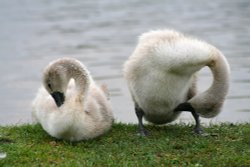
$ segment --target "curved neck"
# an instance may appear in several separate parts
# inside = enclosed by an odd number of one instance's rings
[[[45,88],[51,95],[54,99],[58,107],[59,107],[64,103],[65,99],[65,94],[67,90],[70,79],[74,78],[75,82],[75,97],[80,100],[86,95],[90,85],[92,81],[92,79],[84,65],[81,64],[78,60],[70,58],[63,58],[50,63],[46,68],[43,75],[43,83]]]
[[[82,63],[75,59],[69,58],[62,58],[51,63],[46,69],[44,73],[44,85],[48,91],[50,93],[57,92],[61,92],[62,94],[66,93],[67,88],[70,80],[72,77],[75,81],[75,86],[76,92],[78,95],[82,95],[86,93],[87,93],[90,83],[92,80],[91,76],[89,75],[88,71]]]
[[[68,61],[62,62],[61,66],[62,64],[66,70],[66,85],[68,85],[70,79],[73,78],[75,81],[76,90],[77,94],[82,95],[86,93],[87,93],[90,83],[91,79],[89,74],[87,70],[79,61],[70,59],[63,59]]]
[[[230,71],[229,65],[226,59],[221,52],[217,51],[212,55],[212,57],[211,61],[207,64],[210,69],[211,69],[213,76],[213,82],[211,86],[204,92],[198,94],[189,100],[191,104],[200,115],[207,118],[216,116],[219,113],[229,89]]]
[[[217,55],[215,60],[214,60],[208,64],[208,66],[211,70],[213,75],[213,82],[211,86],[207,91],[207,93],[209,96],[213,96],[213,99],[216,100],[223,100],[228,92],[229,88],[230,77],[229,79],[230,74],[230,70],[229,65],[227,61],[223,55],[219,52],[219,54]]]

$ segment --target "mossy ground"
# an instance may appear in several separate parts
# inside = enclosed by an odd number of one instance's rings
[[[150,132],[150,136],[144,137],[136,136],[137,126],[128,124],[120,124],[116,123],[108,133],[96,139],[87,141],[75,142],[69,142],[55,139],[51,137],[42,129],[40,125],[24,125],[18,126],[0,127],[0,152],[7,154],[6,158],[0,159],[0,166],[92,166],[175,166],[229,166],[250,166],[250,124],[239,124],[235,125],[229,124],[213,125],[204,129],[211,135],[205,136],[200,136],[192,133],[192,127],[188,125],[145,126]]]

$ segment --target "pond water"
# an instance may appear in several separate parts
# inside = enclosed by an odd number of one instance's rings
[[[124,62],[132,52],[137,42],[137,38],[140,34],[149,30],[165,28],[172,28],[204,40],[214,45],[224,53],[231,66],[231,88],[222,112],[217,118],[203,120],[206,122],[241,122],[250,121],[250,17],[250,0],[229,1],[225,0],[211,1],[202,1],[194,0],[186,1],[154,0],[88,0],[84,1],[80,0],[38,0],[34,1],[30,0],[1,0],[0,5],[0,80],[1,84],[0,91],[0,125],[25,123],[31,121],[31,103],[41,82],[42,70],[50,61],[62,57],[75,57],[86,65],[94,78],[99,83],[106,83],[109,87],[116,120],[123,122],[136,122],[133,106],[126,84],[122,76],[122,66]],[[200,74],[199,86],[201,91],[209,87],[212,78],[209,70],[205,68]],[[191,114],[185,112],[177,121],[186,122],[193,121]]]

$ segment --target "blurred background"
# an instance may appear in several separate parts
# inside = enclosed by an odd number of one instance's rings
[[[167,28],[174,29],[209,42],[221,50],[225,55],[230,63],[232,72],[230,92],[220,115],[212,119],[204,119],[203,122],[215,123],[220,122],[241,122],[250,121],[250,0],[244,0],[231,1],[225,0],[208,1],[204,0],[177,0],[173,1],[168,0],[85,0],[0,0],[0,7],[0,125],[4,125],[26,123],[31,121],[31,103],[35,96],[38,88],[40,87],[43,68],[52,60],[65,56],[77,58],[86,65],[94,78],[99,83],[107,83],[110,90],[115,117],[118,122],[137,123],[132,102],[125,81],[122,76],[122,67],[124,62],[130,55],[136,46],[138,37],[141,33],[151,30]],[[212,79],[210,71],[206,68],[200,72],[199,85],[200,92],[209,87]],[[190,113],[183,113],[176,122],[194,122]]]

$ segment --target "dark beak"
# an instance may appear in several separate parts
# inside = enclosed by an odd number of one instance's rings
[[[65,97],[63,93],[56,91],[58,92],[55,92],[51,93],[51,95],[54,99],[57,106],[59,107],[64,103],[65,99]]]
[[[179,104],[174,110],[174,112],[183,111],[188,111],[192,112],[195,111],[191,104],[187,102],[186,102]]]

